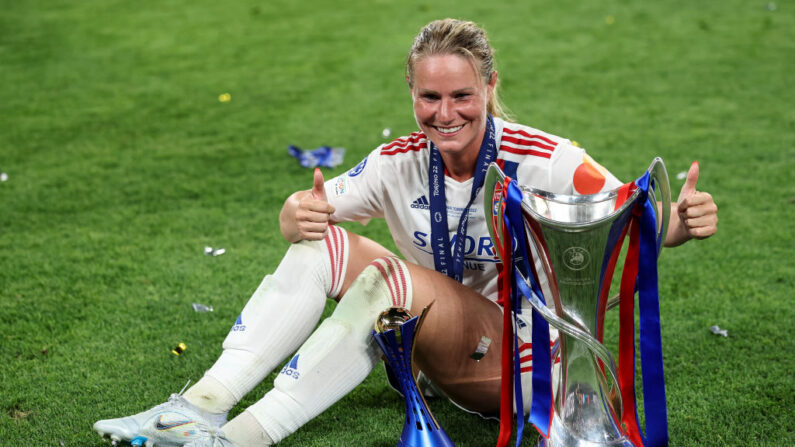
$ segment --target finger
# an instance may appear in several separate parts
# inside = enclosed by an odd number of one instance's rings
[[[713,235],[717,232],[717,226],[708,226],[704,227],[695,228],[691,229],[689,233],[692,237],[699,239],[704,239]]]
[[[682,188],[679,195],[678,202],[679,202],[695,193],[696,189],[696,184],[698,179],[699,173],[699,166],[698,161],[694,161],[689,169],[685,183]]]
[[[698,217],[685,219],[684,223],[688,229],[692,231],[692,230],[697,228],[715,226],[717,219],[715,215],[709,215]]]
[[[712,197],[709,193],[698,191],[696,191],[688,197],[680,197],[677,207],[678,212],[683,213],[691,208],[698,207],[710,207],[717,210],[717,208]]]
[[[299,232],[306,234],[314,233],[318,234],[326,232],[328,228],[328,224],[325,222],[315,222],[303,221],[298,226]]]
[[[325,212],[326,208],[325,206],[321,211],[312,210],[304,209],[297,213],[296,219],[299,223],[306,222],[323,223],[328,222],[329,218],[329,213]],[[316,202],[321,204],[324,202]]]
[[[320,168],[315,168],[314,173],[313,185],[312,192],[312,196],[317,200],[327,201],[324,185],[324,180],[323,175]]]
[[[708,203],[702,204],[695,206],[690,206],[679,214],[684,218],[693,218],[710,215],[717,215],[717,207],[714,203],[710,202]]]
[[[324,201],[320,200],[307,200],[300,205],[305,211],[311,212],[322,213],[326,215],[332,214],[335,210],[333,206]]]
[[[327,235],[327,231],[323,232],[315,232],[305,233],[303,232],[299,233],[299,239],[302,240],[309,240],[316,241],[323,240]]]

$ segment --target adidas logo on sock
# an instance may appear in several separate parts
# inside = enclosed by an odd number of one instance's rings
[[[424,194],[411,203],[410,207],[412,208],[419,209],[428,210],[429,208],[429,203],[427,198]]]
[[[299,354],[296,354],[287,365],[286,364],[279,374],[284,374],[297,380],[299,378],[298,365]]]
[[[243,324],[242,319],[242,312],[238,317],[236,321],[231,330],[236,332],[237,331],[245,331],[247,327]]]

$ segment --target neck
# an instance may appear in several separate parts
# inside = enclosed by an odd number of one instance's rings
[[[474,177],[478,154],[478,151],[469,151],[464,154],[441,154],[448,176],[457,181],[462,182]]]

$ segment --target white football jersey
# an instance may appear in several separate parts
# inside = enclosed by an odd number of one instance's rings
[[[331,217],[335,222],[358,221],[366,223],[372,218],[385,218],[398,249],[405,260],[434,270],[434,259],[430,244],[431,220],[429,209],[429,149],[425,135],[420,131],[378,147],[356,166],[347,172],[327,181],[325,185],[328,200],[336,209]],[[495,117],[494,121],[498,150],[497,163],[521,184],[560,194],[583,194],[613,189],[621,185],[620,181],[588,157],[583,149],[573,146],[570,141],[523,125],[507,122]],[[464,249],[464,261],[463,284],[495,302],[497,298],[498,266],[500,261],[490,238],[483,209],[483,188],[469,208],[469,218]],[[470,199],[473,178],[459,182],[445,175],[445,192],[451,245],[455,243],[458,223]]]

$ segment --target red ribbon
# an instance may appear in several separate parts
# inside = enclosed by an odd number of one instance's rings
[[[503,263],[503,267],[499,273],[499,302],[503,307],[502,359],[500,406],[500,429],[496,447],[506,447],[510,441],[513,428],[513,349],[514,341],[511,299],[512,251],[511,247],[512,239],[509,233],[509,228],[503,222],[501,240],[494,241]],[[506,177],[501,191],[506,191],[512,178]],[[504,200],[501,204],[503,215],[506,209]]]
[[[620,286],[619,317],[619,354],[618,377],[621,391],[623,411],[622,418],[622,426],[628,438],[638,447],[643,446],[635,410],[636,406],[634,375],[635,359],[635,348],[634,299],[635,284],[638,274],[639,246],[639,222],[637,216],[633,213],[629,229],[629,245]]]

